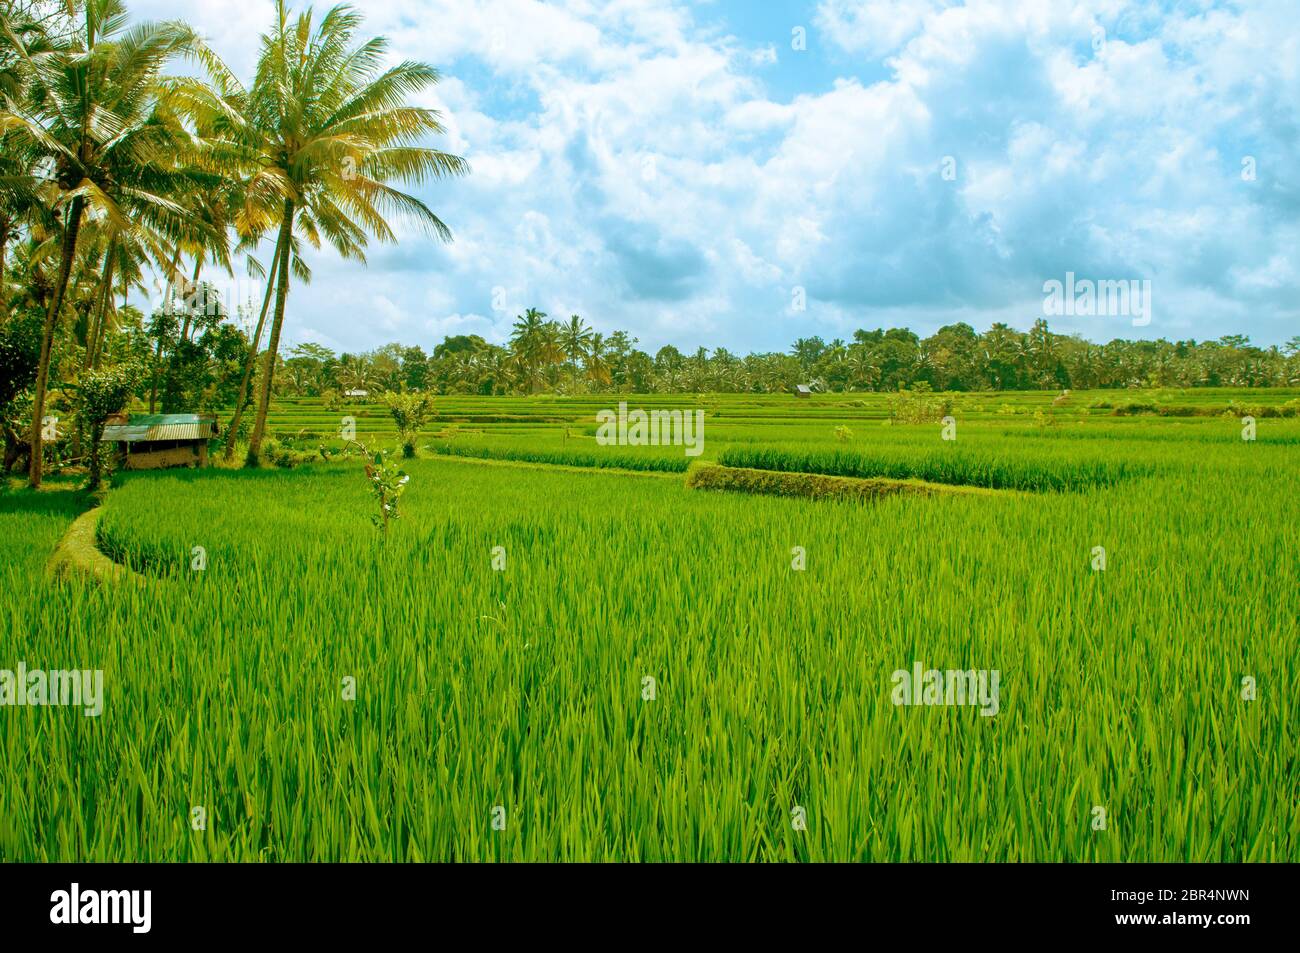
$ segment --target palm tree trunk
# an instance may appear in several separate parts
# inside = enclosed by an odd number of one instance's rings
[[[94,351],[91,358],[91,368],[97,370],[103,348],[109,316],[115,312],[115,307],[113,303],[112,282],[117,262],[115,256],[110,262],[105,280],[104,297],[94,343]]]
[[[160,334],[155,351],[149,402],[149,413],[153,414],[155,409],[158,385],[158,369],[161,359],[162,343],[162,335]]]
[[[92,370],[97,370],[99,367],[109,323],[114,323],[117,310],[110,293],[106,298],[99,322],[90,366]]]
[[[164,337],[160,332],[154,356],[149,405],[149,414],[154,413],[158,387],[158,372],[160,364]],[[171,304],[172,292],[175,281],[175,276],[178,270],[181,252],[178,244],[175,250],[171,265],[167,275],[167,283],[162,308],[169,308]]]
[[[258,410],[246,460],[246,466],[255,467],[259,465],[261,445],[265,434],[267,416],[272,389],[275,364],[283,321],[289,283],[289,247],[291,240],[294,211],[294,205],[292,199],[286,199],[278,244],[283,250],[279,263],[276,291],[276,303],[259,395]]]
[[[93,365],[93,355],[106,308],[108,298],[111,292],[113,260],[113,242],[111,238],[104,254],[103,265],[103,275],[100,286],[91,305],[87,324],[85,344],[81,370],[84,375]],[[79,459],[82,455],[83,422],[79,420],[73,439],[73,456]],[[92,481],[97,488],[97,483],[93,469],[98,459],[95,449],[96,443],[92,432],[91,452],[92,472]]]
[[[113,253],[113,243],[111,240],[104,256],[102,282],[92,312],[87,332],[86,346],[83,358],[83,371],[95,366],[94,354],[100,336],[111,293],[115,260]]]
[[[74,261],[78,236],[85,205],[85,199],[79,196],[71,204],[63,238],[62,257],[59,273],[44,324],[33,405],[33,420],[30,438],[31,447],[28,485],[35,490],[42,482],[43,460],[42,422],[44,416],[54,333],[67,289]]]
[[[280,258],[285,253],[278,243],[268,273],[269,278],[255,333],[252,340],[249,356],[246,362],[231,422],[228,429],[223,456],[226,461],[233,459],[234,449],[237,432],[242,419],[248,389],[258,353],[271,298],[271,294],[276,284],[275,280]]]

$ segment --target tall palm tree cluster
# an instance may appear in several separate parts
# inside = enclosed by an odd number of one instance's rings
[[[338,355],[314,343],[295,348],[277,379],[285,396],[318,396],[331,391],[421,389],[445,394],[630,393],[786,393],[802,382],[827,391],[888,391],[925,386],[938,391],[1224,386],[1241,387],[1294,386],[1300,383],[1300,337],[1280,347],[1257,348],[1241,335],[1208,341],[1117,340],[1101,345],[1052,332],[1042,318],[1026,333],[997,322],[981,334],[965,323],[946,326],[924,339],[906,328],[857,330],[849,341],[809,337],[796,340],[788,352],[755,353],[741,357],[719,348],[686,354],[669,345],[652,354],[636,348],[637,340],[622,330],[603,337],[576,315],[560,323],[535,308],[516,318],[507,345],[497,346],[474,334],[447,337],[428,354],[418,346],[391,344],[367,353]]]
[[[368,240],[395,241],[390,218],[401,215],[430,235],[448,241],[450,230],[421,200],[394,186],[465,174],[465,160],[423,144],[443,130],[438,113],[409,102],[440,79],[433,67],[410,61],[386,66],[389,51],[383,38],[358,39],[362,19],[347,5],[336,6],[318,20],[310,9],[296,15],[278,0],[250,82],[244,85],[194,30],[181,22],[133,23],[122,0],[0,0],[0,372],[5,378],[0,397],[6,440],[27,443],[29,485],[39,487],[51,425],[47,409],[54,388],[76,391],[83,376],[144,364],[137,396],[155,404],[161,377],[198,351],[220,355],[233,368],[227,388],[239,415],[251,401],[253,420],[246,460],[254,466],[259,460],[292,281],[309,279],[308,252],[327,243],[343,257],[364,261]],[[221,321],[225,313],[210,305],[204,269],[232,273],[239,255],[265,284],[257,327],[249,341]],[[149,292],[148,277],[162,296],[148,325],[126,302],[132,288]],[[265,248],[269,267],[256,256]]]

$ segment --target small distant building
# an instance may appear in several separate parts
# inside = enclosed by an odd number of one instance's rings
[[[102,442],[117,444],[119,468],[135,470],[176,467],[203,467],[208,463],[208,441],[217,435],[216,417],[191,414],[117,414],[110,417],[104,429]]]
[[[344,397],[363,400],[368,398],[369,394],[368,390],[362,389],[352,389],[344,391]]]
[[[798,384],[795,388],[795,397],[804,399],[812,397],[812,391],[810,386],[805,384]]]

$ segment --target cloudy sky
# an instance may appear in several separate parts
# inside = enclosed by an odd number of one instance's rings
[[[765,0],[357,0],[369,32],[390,37],[393,57],[430,61],[445,77],[424,103],[443,111],[448,132],[438,146],[468,158],[472,176],[419,190],[456,235],[446,246],[399,227],[399,245],[372,245],[368,269],[322,251],[313,258],[314,282],[291,292],[286,337],[348,351],[397,340],[430,348],[448,334],[474,333],[503,342],[515,314],[533,304],[558,319],[577,312],[599,331],[628,330],[647,348],[723,346],[734,352],[786,349],[797,336],[850,337],[854,328],[903,325],[923,334],[958,320],[982,330],[995,320],[1026,328],[1043,313],[1044,283],[1072,272],[1080,279],[1151,281],[1151,321],[1141,328],[1116,315],[1052,317],[1052,328],[1106,341],[1114,337],[1208,338],[1240,333],[1266,345],[1300,334],[1300,35],[1295,0],[1147,3],[1118,0],[827,0],[800,2]],[[133,0],[140,18],[182,17],[198,27],[233,68],[247,78],[273,8],[269,0]]]

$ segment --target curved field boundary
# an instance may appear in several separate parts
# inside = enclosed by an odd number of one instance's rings
[[[99,550],[96,541],[96,530],[103,508],[95,507],[84,513],[75,520],[56,546],[47,563],[47,572],[58,579],[79,576],[98,582],[107,583],[133,582],[140,585],[146,581],[145,577],[116,562]]]
[[[710,464],[695,467],[687,473],[686,486],[691,489],[718,490],[811,499],[841,499],[872,501],[898,495],[1006,497],[1020,495],[1013,491],[996,490],[970,486],[932,483],[924,481],[883,478],[856,478],[804,473],[752,469]]]

